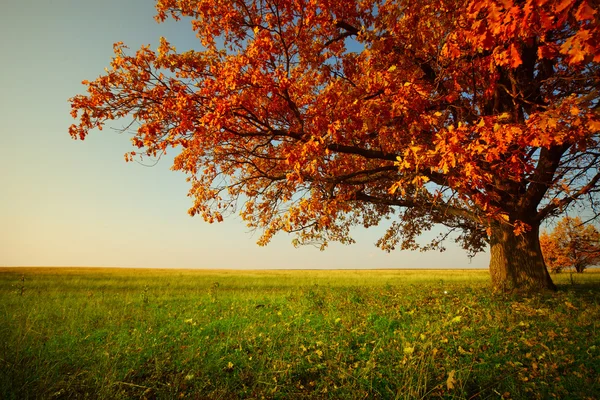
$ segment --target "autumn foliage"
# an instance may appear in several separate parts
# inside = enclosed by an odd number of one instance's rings
[[[157,21],[171,17],[190,23],[202,48],[179,53],[163,37],[156,52],[146,45],[131,55],[123,43],[115,44],[115,55],[106,74],[85,84],[89,93],[71,98],[73,117],[79,121],[70,128],[71,136],[82,139],[114,118],[133,117],[133,150],[125,159],[162,154],[172,147],[181,148],[172,168],[189,174],[193,204],[189,212],[211,222],[238,211],[251,227],[263,231],[259,242],[264,245],[279,231],[296,232],[296,243],[352,242],[349,229],[354,225],[375,226],[390,218],[389,229],[376,245],[384,249],[439,249],[448,232],[428,244],[419,244],[417,237],[435,225],[444,225],[471,254],[490,246],[492,283],[496,289],[540,289],[553,287],[541,255],[538,234],[541,221],[581,201],[596,202],[600,178],[599,163],[600,13],[592,0],[450,0],[396,1],[262,0],[157,0]]]
[[[542,232],[540,238],[540,242],[545,261],[549,269],[554,272],[560,272],[570,268],[579,273],[583,272],[589,266],[600,265],[600,231],[593,225],[583,223],[580,217],[565,217],[559,221],[554,229],[550,232]]]

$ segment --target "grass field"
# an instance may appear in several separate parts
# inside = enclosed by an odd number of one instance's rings
[[[552,276],[559,286],[559,292],[528,296],[490,294],[488,271],[211,271],[61,268],[0,268],[0,399],[148,398],[272,399],[332,398],[363,399],[370,398],[411,399],[415,398],[496,399],[554,398],[595,399],[600,395],[600,271],[592,270],[572,277],[567,274]]]

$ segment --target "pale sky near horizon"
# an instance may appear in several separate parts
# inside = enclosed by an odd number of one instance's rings
[[[354,236],[358,244],[347,246],[333,244],[323,253],[312,247],[296,249],[290,244],[293,237],[281,234],[267,247],[256,246],[257,234],[252,234],[239,218],[230,219],[221,224],[208,224],[198,217],[193,218],[186,214],[191,202],[187,195],[188,187],[183,174],[171,171],[168,159],[151,168],[124,162],[123,154],[131,148],[128,137],[107,129],[93,132],[84,142],[71,140],[67,129],[72,122],[68,98],[85,91],[82,80],[93,80],[109,65],[113,42],[122,41],[134,52],[141,44],[150,44],[154,50],[161,35],[182,51],[199,45],[187,22],[157,24],[154,20],[154,1],[148,0],[4,0],[0,16],[0,49],[2,57],[0,80],[0,148],[3,154],[0,160],[0,266],[99,266],[185,268],[485,268],[488,263],[488,254],[483,254],[470,261],[461,249],[449,242],[445,253],[397,251],[388,254],[375,247],[374,243],[383,233],[383,228],[357,229]]]

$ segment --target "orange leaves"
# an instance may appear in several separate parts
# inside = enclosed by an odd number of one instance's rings
[[[588,2],[589,1],[583,1],[578,8],[576,13],[575,15],[578,21],[581,21],[592,20],[596,17],[593,16],[598,12],[592,8]]]
[[[163,60],[167,55],[176,51],[176,49],[168,42],[166,38],[160,36],[159,41],[159,45],[157,49],[157,54],[159,62]]]
[[[579,217],[563,217],[551,232],[543,232],[540,236],[540,243],[547,266],[554,272],[561,272],[563,269],[572,268],[578,272],[583,272],[587,267],[600,261],[600,233],[594,225],[584,225]]]
[[[531,226],[521,221],[515,221],[514,226],[513,233],[517,236],[518,236],[522,234],[531,230]]]
[[[71,98],[71,115],[78,120],[68,133],[81,139],[110,120],[131,117],[135,152],[128,153],[125,159],[163,153],[169,147],[179,148],[172,167],[189,175],[193,205],[189,211],[209,221],[219,221],[241,206],[240,214],[250,227],[263,230],[260,244],[266,244],[277,231],[295,232],[299,243],[350,242],[349,232],[352,225],[374,226],[397,209],[396,218],[401,220],[388,240],[403,238],[405,248],[416,248],[415,235],[437,223],[464,229],[475,238],[491,220],[514,224],[515,234],[523,233],[526,227],[501,216],[526,214],[548,204],[549,199],[535,197],[534,183],[553,193],[559,190],[552,171],[543,171],[545,163],[581,171],[587,149],[596,146],[600,122],[595,111],[598,99],[594,86],[598,57],[597,13],[589,1],[497,0],[451,0],[334,2],[319,0],[276,2],[193,0],[158,0],[156,19],[190,17],[195,34],[205,50],[179,52],[163,37],[155,51],[146,46],[131,55],[122,43],[115,44],[115,55],[106,74],[93,81],[84,81],[88,93]],[[542,153],[568,144],[572,161],[542,160]]]
[[[576,2],[569,0],[563,0],[555,9],[557,16],[560,20],[565,21],[572,15],[575,21],[570,24],[579,25],[578,29],[560,45],[560,52],[568,57],[568,62],[573,65],[580,64],[589,58],[596,62],[600,62],[600,29],[596,19],[597,11],[590,5],[588,1],[582,1],[575,11]]]
[[[581,30],[574,35],[568,38],[560,47],[560,52],[570,57],[568,59],[570,64],[577,64],[582,62],[587,55],[593,55],[594,47],[592,40],[597,42],[597,38],[593,39],[591,30]],[[597,53],[594,56],[594,62],[599,59]]]
[[[577,2],[573,0],[564,0],[557,2],[550,2],[535,0],[528,0],[522,6],[508,1],[498,3],[490,0],[476,0],[471,3],[468,15],[473,21],[471,27],[466,36],[473,45],[483,50],[492,49],[494,55],[493,60],[500,66],[509,65],[512,69],[520,66],[522,62],[519,47],[523,44],[530,42],[534,37],[538,37],[541,43],[538,52],[541,57],[551,58],[556,56],[556,52],[559,47],[561,53],[568,56],[568,62],[573,65],[581,63],[588,57],[593,58],[594,62],[599,62],[600,42],[599,38],[600,32],[596,19],[597,11],[590,5],[589,1]],[[544,43],[550,39],[544,34],[567,24],[578,27],[573,32],[557,41]],[[505,47],[499,49],[498,45]]]
[[[597,133],[600,132],[600,120],[596,119],[594,120],[589,120],[588,125],[589,130],[593,133]]]
[[[520,65],[522,64],[521,56],[514,43],[510,45],[510,57],[509,66],[512,68],[516,68]]]

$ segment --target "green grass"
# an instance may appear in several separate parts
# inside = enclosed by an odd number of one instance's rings
[[[592,270],[572,278],[567,274],[553,276],[560,291],[527,297],[490,294],[488,271],[215,271],[48,268],[2,268],[0,278],[0,399],[144,398],[285,399],[310,398],[450,398],[461,399],[482,398],[596,398],[600,392],[600,271]]]

